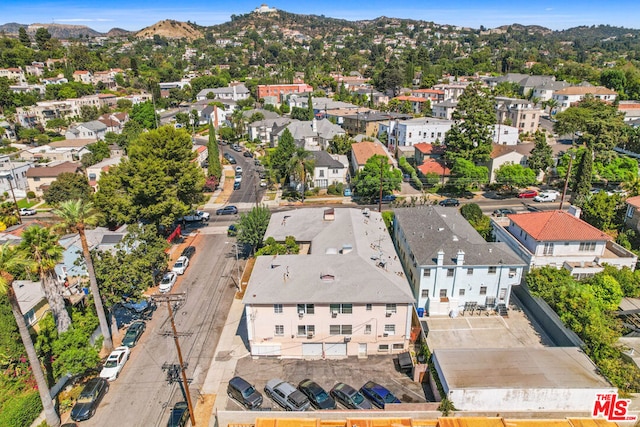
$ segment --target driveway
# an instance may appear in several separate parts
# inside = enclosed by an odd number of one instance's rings
[[[266,358],[254,359],[248,356],[237,361],[235,375],[241,376],[252,384],[263,393],[264,387],[268,379],[279,378],[289,382],[296,386],[302,379],[311,378],[328,391],[338,382],[344,382],[355,388],[359,388],[366,382],[370,380],[375,381],[389,389],[404,403],[426,403],[425,393],[420,383],[413,382],[407,375],[400,372],[395,368],[395,360],[397,356],[387,355],[383,356],[370,356],[366,359],[355,358],[323,360],[276,359]],[[263,407],[275,410],[283,410],[274,402],[265,395]],[[226,410],[239,410],[244,409],[232,399],[227,399]]]

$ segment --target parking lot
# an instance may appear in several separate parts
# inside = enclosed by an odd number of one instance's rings
[[[290,382],[295,386],[304,379],[309,378],[314,380],[328,392],[338,382],[345,382],[358,390],[366,381],[372,380],[386,387],[404,403],[421,403],[426,402],[425,393],[421,384],[412,381],[406,374],[399,372],[396,368],[396,356],[371,356],[366,359],[351,358],[335,360],[272,359],[268,358],[254,359],[248,356],[238,360],[235,373],[254,385],[264,395],[263,389],[267,381],[273,378],[278,378]],[[274,402],[265,395],[262,407],[274,410],[283,410]],[[225,409],[230,410],[240,410],[244,408],[232,399],[228,399]]]

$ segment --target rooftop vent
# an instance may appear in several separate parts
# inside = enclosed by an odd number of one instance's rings
[[[459,239],[457,235],[453,235],[452,238],[453,241],[455,242],[459,241]]]
[[[330,247],[326,249],[325,254],[330,255],[334,255],[338,254],[338,252],[337,248]]]
[[[320,277],[323,282],[332,282],[335,280],[335,276],[331,274],[323,274],[321,273]]]
[[[343,244],[341,252],[343,254],[347,254],[353,251],[353,246],[350,244]]]
[[[331,221],[335,220],[335,212],[333,208],[328,208],[330,209],[325,209],[324,212],[323,217],[324,221]]]

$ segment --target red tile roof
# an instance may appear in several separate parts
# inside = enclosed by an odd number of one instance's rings
[[[414,148],[421,152],[423,154],[443,154],[445,150],[444,151],[444,146],[440,145],[435,145],[428,143],[422,142],[424,143],[420,143],[414,144]]]
[[[630,197],[626,199],[626,202],[627,204],[637,208],[640,208],[640,196],[633,196],[635,197]]]
[[[419,97],[411,96],[406,96],[402,95],[404,96],[398,96],[395,98],[394,99],[401,101],[405,101],[418,102],[422,103],[423,102],[427,102],[428,98]]]
[[[507,215],[512,223],[518,226],[537,241],[608,241],[613,239],[610,236],[571,214],[565,211],[556,210],[551,211],[515,214]]]
[[[361,142],[352,144],[351,147],[355,158],[358,165],[364,165],[368,159],[375,155],[380,155],[387,156],[386,152],[382,145],[378,143],[367,141],[361,141]]]
[[[434,174],[449,176],[451,173],[450,168],[446,167],[444,163],[436,160],[427,160],[422,164],[416,167],[423,175],[430,173],[436,173]]]

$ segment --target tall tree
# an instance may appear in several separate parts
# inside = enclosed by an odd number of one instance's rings
[[[308,102],[307,111],[307,120],[312,121],[315,117],[315,115],[313,105],[313,99],[312,94],[313,93],[309,92],[308,97],[307,104]]]
[[[266,230],[268,226],[271,214],[268,208],[265,205],[252,208],[252,210],[246,213],[241,213],[238,225],[238,233],[237,238],[238,242],[250,245],[253,253],[258,246],[262,243]]]
[[[35,36],[35,40],[40,50],[47,50],[49,47],[49,43],[51,39],[51,35],[47,29],[43,27],[41,27],[36,30]]]
[[[593,173],[593,159],[594,155],[591,149],[587,148],[577,154],[581,154],[576,171],[574,184],[572,189],[573,193],[573,201],[578,205],[582,205],[587,199],[591,188]]]
[[[451,170],[454,179],[449,181],[450,184],[462,191],[479,186],[479,185],[488,183],[488,169],[484,166],[476,166],[469,159],[457,158]]]
[[[82,248],[82,253],[85,263],[89,280],[90,287],[103,338],[103,351],[111,351],[113,348],[113,342],[98,285],[85,231],[87,226],[95,226],[98,222],[100,218],[92,203],[81,199],[65,201],[56,209],[52,212],[62,221],[56,225],[57,230],[62,230],[66,232],[78,233]]]
[[[38,274],[52,313],[56,322],[56,326],[59,333],[67,331],[71,325],[71,318],[66,308],[65,303],[60,287],[57,283],[55,271],[55,267],[62,259],[63,249],[58,243],[58,237],[47,228],[41,227],[37,225],[33,225],[26,228],[22,235],[22,240],[19,246],[25,257],[33,261],[34,271]]]
[[[367,160],[363,169],[357,173],[354,182],[355,193],[362,198],[372,200],[380,196],[380,189],[382,189],[382,195],[389,195],[401,189],[402,173],[400,169],[394,169],[389,163],[387,156],[381,155],[375,155]]]
[[[37,386],[44,410],[46,422],[50,427],[59,427],[61,422],[60,418],[56,411],[49,392],[49,387],[42,366],[38,357],[25,320],[20,308],[18,300],[12,285],[14,278],[10,272],[17,268],[29,267],[30,261],[26,259],[18,252],[7,244],[0,246],[0,292],[6,294],[8,297],[11,307],[31,368]]]
[[[292,178],[297,182],[301,184],[302,188],[301,187],[302,200],[304,203],[304,196],[308,175],[313,172],[314,162],[312,158],[312,153],[304,149],[304,147],[297,147],[289,161],[288,166],[288,175],[290,179]]]
[[[220,180],[222,173],[222,166],[221,166],[219,150],[217,142],[215,128],[211,122],[209,125],[209,134],[207,147],[208,149],[208,175],[213,176]]]
[[[553,164],[553,157],[552,159],[553,152],[546,140],[546,136],[541,132],[535,132],[535,143],[527,160],[528,166],[538,175],[540,172],[545,173]]]
[[[283,131],[282,135],[279,139],[277,147],[272,153],[270,157],[270,164],[278,179],[282,181],[287,178],[288,168],[288,164],[296,148],[293,136],[288,128]]]
[[[22,45],[28,48],[32,47],[31,46],[31,40],[25,28],[20,26],[19,31],[19,40]]]
[[[494,99],[487,88],[482,87],[479,83],[472,83],[465,90],[461,96],[456,110],[453,115],[454,124],[445,136],[445,145],[447,146],[446,159],[452,165],[456,159],[461,158],[477,163],[489,161],[492,148],[492,140],[493,126],[496,122]]]
[[[86,176],[80,173],[64,172],[58,176],[56,180],[45,190],[43,197],[48,204],[55,206],[65,201],[70,200],[81,199],[87,201],[91,199],[94,192],[89,184]]]

